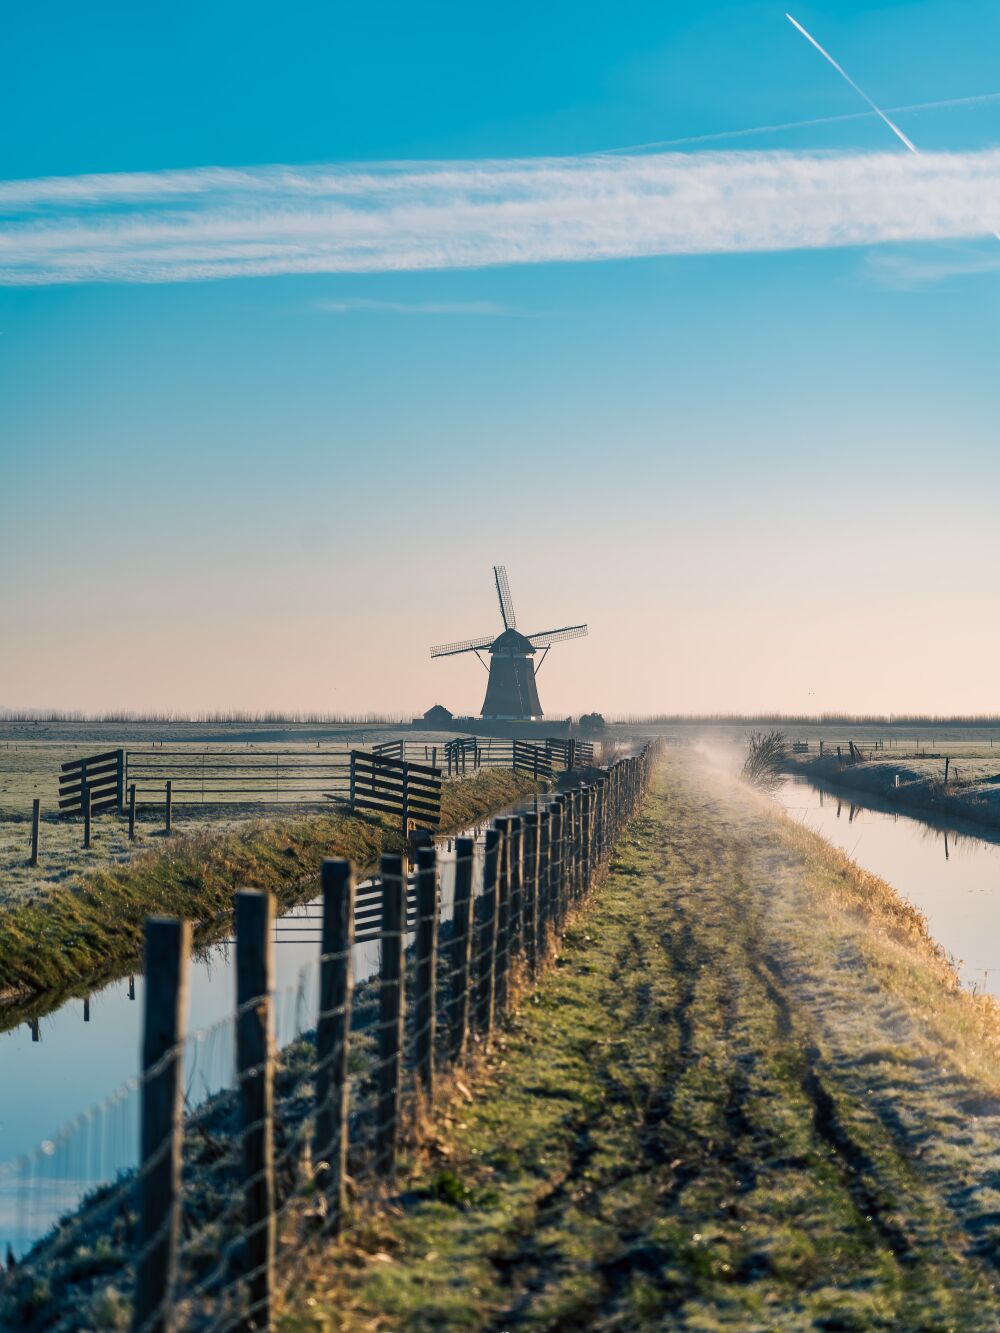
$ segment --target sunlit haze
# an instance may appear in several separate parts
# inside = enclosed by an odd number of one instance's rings
[[[997,447],[1000,178],[1000,11],[991,3],[808,4],[798,17],[920,150],[914,155],[772,4],[622,5],[552,5],[495,15],[456,5],[427,25],[420,10],[298,6],[296,22],[250,22],[249,10],[226,1],[212,8],[173,6],[171,23],[124,5],[10,12],[0,66],[4,147],[0,171],[0,708],[409,712],[440,702],[457,712],[479,711],[486,675],[474,655],[430,660],[431,644],[500,632],[491,566],[507,564],[519,625],[527,631],[587,621],[590,636],[554,646],[537,679],[545,712],[996,712]]]

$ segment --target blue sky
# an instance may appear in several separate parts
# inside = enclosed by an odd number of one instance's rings
[[[998,556],[995,522],[999,241],[973,231],[996,224],[1000,98],[896,116],[926,156],[913,160],[875,116],[681,145],[670,155],[603,150],[858,113],[865,105],[788,23],[779,4],[536,7],[259,5],[19,7],[0,58],[0,318],[0,562],[4,570],[0,705],[136,707],[478,708],[482,681],[475,660],[429,661],[427,644],[492,630],[490,564],[507,562],[522,624],[589,619],[591,637],[553,652],[539,685],[548,711],[743,708],[995,709],[990,572]],[[985,4],[840,4],[792,10],[883,107],[1000,93],[1000,10]],[[355,230],[375,271],[317,271],[312,197],[351,198],[349,263],[356,266]],[[183,226],[183,245],[149,250],[150,226]],[[124,192],[80,178],[136,172]],[[248,275],[262,243],[276,272]]]

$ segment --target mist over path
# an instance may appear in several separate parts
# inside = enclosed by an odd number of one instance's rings
[[[312,1327],[332,1299],[344,1326],[413,1329],[488,1328],[979,1329],[996,1326],[1000,1227],[1000,1118],[997,1010],[992,1002],[961,991],[918,915],[889,888],[690,749],[669,753],[646,808],[563,946],[558,964],[539,991],[525,1000],[486,1080],[477,1076],[473,1101],[456,1095],[449,1126],[410,1160],[411,1184],[372,1241],[378,1254],[323,1263],[323,1299],[314,1307],[295,1301],[293,1327]],[[349,1315],[336,1295],[340,1279],[350,1284]]]

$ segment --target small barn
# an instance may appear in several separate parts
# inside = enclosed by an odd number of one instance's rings
[[[425,712],[420,720],[428,729],[440,728],[451,723],[454,716],[450,710],[440,704],[436,704]]]

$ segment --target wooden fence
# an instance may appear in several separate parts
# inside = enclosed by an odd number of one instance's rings
[[[553,772],[551,755],[543,748],[527,742],[514,741],[512,747],[511,766],[515,772],[522,772],[530,774],[537,780],[541,778],[551,779]]]
[[[130,837],[134,834],[136,811],[149,806],[164,807],[168,832],[173,809],[181,805],[314,804],[340,800],[353,808],[392,814],[413,825],[436,826],[439,818],[441,777],[462,776],[484,767],[501,767],[549,780],[555,770],[593,764],[594,746],[589,742],[548,738],[542,744],[514,739],[468,736],[433,745],[402,739],[377,744],[371,752],[300,747],[275,750],[224,748],[209,750],[120,749],[66,762],[59,773],[59,812],[86,815],[113,809],[124,816],[128,807]],[[38,853],[33,838],[32,865]]]
[[[352,750],[350,755],[349,804],[352,811],[365,811],[389,815],[398,819],[405,835],[413,827],[436,827],[440,821],[442,773],[439,768],[415,763],[388,755]]]
[[[444,760],[447,770],[447,776],[463,774],[470,770],[475,770],[478,766],[477,758],[478,742],[476,737],[462,737],[447,742],[443,748]]]
[[[439,864],[433,847],[419,850],[415,876],[400,856],[383,856],[380,875],[356,888],[351,866],[342,860],[323,864],[321,899],[308,909],[316,957],[279,991],[273,945],[282,938],[270,895],[243,890],[235,897],[236,1008],[203,1032],[185,1034],[191,931],[183,922],[160,919],[146,922],[145,1005],[140,1074],[93,1111],[76,1137],[58,1136],[76,1170],[96,1148],[105,1176],[84,1176],[95,1188],[4,1274],[4,1299],[13,1309],[78,1310],[86,1324],[92,1288],[78,1256],[96,1250],[102,1257],[101,1282],[133,1294],[133,1333],[271,1329],[278,1287],[293,1283],[329,1240],[366,1225],[372,1206],[395,1187],[397,1155],[417,1121],[433,1125],[440,1074],[454,1069],[471,1082],[479,1065],[469,1057],[493,1043],[519,990],[534,986],[552,961],[569,916],[606,868],[625,827],[643,801],[657,744],[643,753],[614,763],[600,779],[539,800],[518,816],[496,818],[482,841],[460,837],[453,864]],[[46,1141],[20,1163],[11,1195],[21,1224],[51,1202],[53,1143]],[[135,1170],[105,1153],[135,1095],[140,1132]],[[192,1068],[205,1080],[204,1099],[188,1101]],[[39,1299],[42,1281],[53,1294]]]
[[[126,751],[120,749],[66,762],[60,766],[58,809],[64,814],[97,813],[104,810],[115,809],[120,813],[124,812]]]
[[[581,765],[589,766],[593,764],[594,758],[594,748],[593,743],[571,738],[566,740],[558,739],[546,739],[545,744],[547,750],[550,754],[554,763],[565,769],[569,770]]]
[[[273,1328],[277,1286],[292,1280],[304,1255],[365,1216],[365,1198],[396,1185],[398,1155],[417,1104],[431,1118],[439,1071],[465,1065],[471,1046],[489,1047],[512,1005],[514,967],[533,985],[549,960],[573,906],[584,899],[646,793],[655,746],[615,764],[604,778],[559,796],[542,811],[496,821],[486,837],[479,894],[474,891],[474,840],[459,839],[452,921],[443,933],[435,850],[421,850],[412,885],[399,855],[382,856],[376,927],[363,934],[380,942],[378,978],[355,989],[352,964],[358,908],[352,867],[345,861],[324,862],[316,1033],[282,1075],[286,1104],[280,1103],[274,1037],[273,903],[270,895],[242,890],[236,900],[237,977],[235,1147],[232,1185],[220,1195],[224,1217],[198,1216],[211,1239],[208,1275],[199,1236],[180,1226],[188,1178],[182,1157],[196,1141],[185,1136],[182,1113],[183,1007],[191,935],[182,922],[152,921],[147,926],[145,1034],[141,1086],[142,1157],[134,1190],[140,1212],[133,1329],[138,1333],[177,1327]],[[227,1203],[231,1191],[243,1205],[234,1209]]]
[[[350,765],[349,752],[300,747],[273,751],[230,748],[200,751],[128,750],[125,763],[125,787],[135,784],[137,805],[162,804],[166,782],[171,782],[173,804],[313,803],[331,799],[347,799]]]

